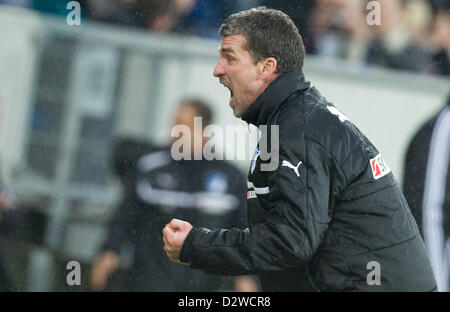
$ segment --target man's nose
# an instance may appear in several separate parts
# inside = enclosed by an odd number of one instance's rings
[[[220,61],[216,64],[213,74],[215,77],[219,77],[223,75],[224,75],[225,72],[223,66],[222,66]]]

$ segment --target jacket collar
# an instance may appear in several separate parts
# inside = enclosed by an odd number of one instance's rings
[[[250,105],[246,112],[242,115],[241,119],[256,126],[268,124],[267,123],[273,113],[275,113],[288,96],[299,90],[306,90],[310,87],[310,83],[306,81],[302,71],[293,71],[285,73],[280,76],[270,84],[256,100],[253,104]]]

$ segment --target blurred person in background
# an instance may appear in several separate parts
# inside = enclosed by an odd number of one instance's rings
[[[354,61],[362,62],[369,46],[371,40],[373,39],[370,30],[370,26],[368,25],[366,16],[368,12],[366,9],[366,2],[359,0],[344,0],[340,4],[342,19],[342,30],[345,35],[344,43],[345,42],[344,50],[342,52],[344,58]]]
[[[431,56],[417,39],[419,37],[414,34],[414,28],[408,25],[407,13],[415,12],[415,9],[405,10],[407,2],[399,0],[377,0],[380,4],[381,14],[381,24],[372,26],[375,38],[370,44],[365,58],[367,63],[396,69],[400,69],[412,71],[426,72],[431,60]],[[425,27],[426,21],[417,23],[419,28]],[[427,20],[426,14],[418,15]],[[421,6],[426,7],[426,3],[420,1]]]
[[[430,71],[437,74],[441,75],[450,76],[450,0],[447,4],[447,7],[439,7],[436,11],[431,34],[430,51],[431,49],[433,65]]]
[[[225,225],[237,227],[245,226],[244,222],[246,213],[244,196],[246,192],[245,178],[237,169],[223,161],[195,160],[191,161],[183,159],[178,161],[173,160],[169,148],[156,151],[131,159],[127,156],[131,162],[137,162],[135,170],[131,170],[129,165],[122,166],[119,173],[127,176],[125,183],[127,195],[112,220],[108,237],[92,268],[91,275],[91,286],[93,290],[100,291],[105,289],[108,279],[119,267],[119,253],[122,243],[127,242],[134,246],[134,260],[130,269],[126,272],[124,290],[129,291],[214,291],[222,287],[223,278],[206,274],[198,270],[194,271],[170,262],[163,251],[163,242],[160,234],[161,228],[172,218],[179,217],[188,219],[195,223],[212,226],[221,226]],[[194,127],[194,116],[202,117],[202,126],[206,127],[212,121],[212,113],[208,105],[199,100],[190,99],[182,102],[175,114],[175,125],[187,125],[191,131],[191,153],[198,147],[194,143]],[[252,277],[240,277],[235,280],[235,290],[248,291],[257,291],[257,285]],[[203,137],[201,147],[205,144],[207,138]]]
[[[146,26],[150,31],[162,33],[174,31],[177,25],[183,17],[187,16],[192,10],[197,0],[169,0],[165,1],[155,0],[136,0],[138,8],[142,13],[146,22]]]
[[[189,13],[184,15],[174,29],[175,32],[186,35],[190,35],[210,38],[219,39],[216,29],[220,26],[220,21],[230,14],[256,6],[264,0],[195,0]]]
[[[198,36],[212,38],[216,38],[217,36],[215,29],[217,29],[217,20],[226,14],[225,12],[233,7],[233,2],[222,0],[197,0],[192,2],[192,6],[190,8],[189,13],[184,15],[178,22],[174,29],[175,32],[186,35]]]
[[[309,53],[324,56],[338,57],[341,53],[342,45],[342,35],[340,31],[342,21],[338,13],[341,2],[340,0],[316,0],[316,4],[311,14],[309,23],[311,46]]]
[[[366,5],[365,1],[357,0],[316,0],[316,5],[309,20],[310,24],[310,39],[312,43],[311,52],[318,55],[330,57],[349,59],[360,62],[363,61],[365,55],[372,36],[366,20]]]
[[[238,10],[239,11],[245,10],[260,5],[270,8],[277,9],[282,11],[289,15],[298,28],[300,33],[305,40],[304,41],[305,47],[308,54],[310,52],[309,29],[309,24],[310,16],[315,6],[316,0],[293,0],[289,1],[277,0],[262,0],[258,3],[254,3],[251,7],[243,7]],[[217,29],[220,25],[215,29]]]
[[[146,23],[143,15],[137,5],[137,0],[80,0],[82,11],[88,20],[125,26],[139,27],[142,28],[146,27]]]
[[[413,34],[412,41],[424,48],[430,56],[429,64],[425,67],[425,72],[435,74],[446,76],[450,74],[450,64],[449,60],[450,52],[450,1],[447,1],[446,4],[432,1],[431,3],[425,0],[410,0],[406,2],[406,20]]]
[[[426,48],[427,38],[432,25],[433,16],[433,12],[432,7],[427,0],[400,0],[404,3],[403,7],[404,15],[404,22],[410,33],[410,41],[415,44]]]
[[[450,253],[450,98],[449,96],[446,106],[424,124],[414,136],[409,145],[405,160],[403,187],[404,194],[418,225],[428,250],[438,286],[439,291],[449,291]]]

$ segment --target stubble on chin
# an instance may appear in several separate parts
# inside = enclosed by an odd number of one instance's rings
[[[245,113],[241,110],[243,109],[237,108],[233,108],[233,115],[237,118],[239,118]]]

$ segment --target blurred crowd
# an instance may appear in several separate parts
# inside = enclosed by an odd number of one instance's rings
[[[107,23],[141,28],[160,33],[175,33],[205,37],[218,38],[218,29],[222,21],[232,13],[261,5],[282,10],[292,18],[299,28],[304,40],[306,49],[309,54],[348,59],[365,64],[372,64],[391,68],[449,76],[450,38],[450,0],[293,0],[289,1],[273,0],[79,0],[85,19]],[[66,5],[69,0],[0,0],[0,3],[29,7],[43,12],[61,15],[67,15]],[[379,7],[379,25],[369,25],[368,19],[375,21],[378,17],[373,15]]]

